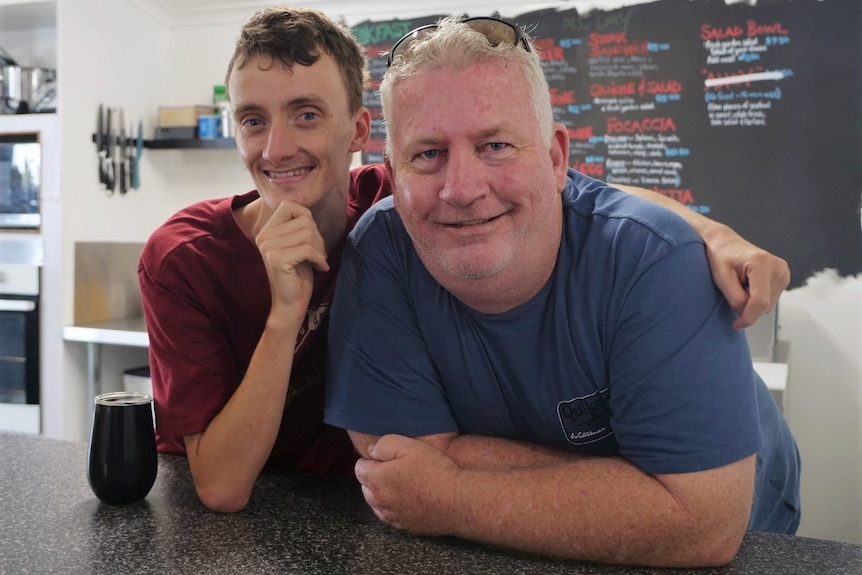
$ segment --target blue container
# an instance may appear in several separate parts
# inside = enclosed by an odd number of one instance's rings
[[[201,139],[213,139],[219,136],[220,117],[213,115],[203,115],[198,117],[198,137]]]

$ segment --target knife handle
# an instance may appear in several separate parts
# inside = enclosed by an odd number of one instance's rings
[[[119,162],[119,190],[121,194],[125,194],[127,190],[126,171],[126,165],[124,161]]]
[[[113,193],[115,186],[115,177],[114,164],[111,158],[109,156],[106,160],[106,188],[109,193]]]
[[[138,164],[137,159],[134,155],[129,158],[130,182],[130,188],[134,189],[138,189],[140,185],[139,175],[138,170]]]

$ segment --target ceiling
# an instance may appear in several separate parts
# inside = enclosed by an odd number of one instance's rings
[[[173,26],[186,26],[205,25],[215,23],[236,23],[241,22],[255,11],[274,5],[274,1],[256,0],[131,0],[163,15]],[[424,13],[434,9],[434,4],[427,1],[416,2],[408,6],[401,0],[375,0],[371,2],[358,2],[354,0],[290,0],[290,5],[315,8],[325,12],[331,16],[345,20],[351,24],[372,17],[378,17],[382,14],[412,12]]]
[[[271,6],[280,0],[174,0],[127,0],[169,27],[175,28],[204,26],[216,24],[237,25],[245,20],[255,11]],[[462,13],[465,7],[463,0],[422,0],[411,2],[400,0],[372,0],[365,2],[354,0],[282,0],[296,6],[304,6],[319,9],[351,26],[366,20],[383,20],[391,18],[408,18],[421,15]],[[0,31],[7,30],[26,29],[56,26],[56,10],[54,2],[20,2],[16,0],[0,0]],[[550,6],[559,7],[567,2],[588,3],[599,0],[569,0],[516,2],[496,0],[469,0],[470,11],[476,14],[491,14],[499,10],[505,11],[507,6],[514,12],[525,12]],[[627,0],[636,2],[645,0]]]
[[[355,0],[286,0],[290,5],[316,8],[351,25],[369,19],[406,18],[418,15],[461,13],[465,7],[464,0],[422,0],[411,2],[400,0],[374,0],[363,2]],[[274,5],[272,0],[130,0],[154,8],[168,17],[173,25],[202,25],[216,21],[227,23],[241,22],[254,11]],[[469,0],[469,9],[478,14],[491,14],[498,10],[505,10],[504,6],[514,7],[513,12],[523,12],[546,7],[559,7],[570,2],[589,4],[597,0],[569,0],[510,2],[498,0]]]

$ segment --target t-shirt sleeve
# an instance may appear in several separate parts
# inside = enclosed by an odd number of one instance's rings
[[[610,402],[614,432],[622,456],[649,474],[691,472],[725,465],[755,453],[760,445],[756,388],[757,382],[744,334],[732,329],[734,313],[713,283],[701,243],[692,242],[651,263],[644,272],[633,277],[632,284],[617,290],[617,301],[611,304],[613,335],[609,358]]]
[[[202,431],[228,400],[238,380],[236,358],[225,335],[216,328],[187,278],[196,272],[190,262],[179,262],[177,253],[157,254],[157,246],[150,245],[144,252],[138,269],[143,308],[149,337],[149,357],[158,435],[163,436],[182,436]]]
[[[417,271],[405,268],[404,246],[410,241],[391,212],[384,209],[373,209],[364,216],[352,233],[343,255],[330,322],[328,352],[328,376],[324,418],[327,423],[350,430],[375,435],[391,433],[419,436],[458,430],[416,317],[405,283],[410,273]]]

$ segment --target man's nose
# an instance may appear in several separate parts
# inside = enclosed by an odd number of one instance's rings
[[[440,199],[454,205],[467,205],[483,195],[487,188],[483,179],[483,167],[473,153],[453,153],[451,149],[445,167],[445,177],[442,189],[440,193]]]
[[[295,156],[299,148],[298,142],[295,131],[288,126],[279,122],[273,122],[269,127],[266,144],[263,151],[263,157],[270,162],[277,163],[284,158]]]

